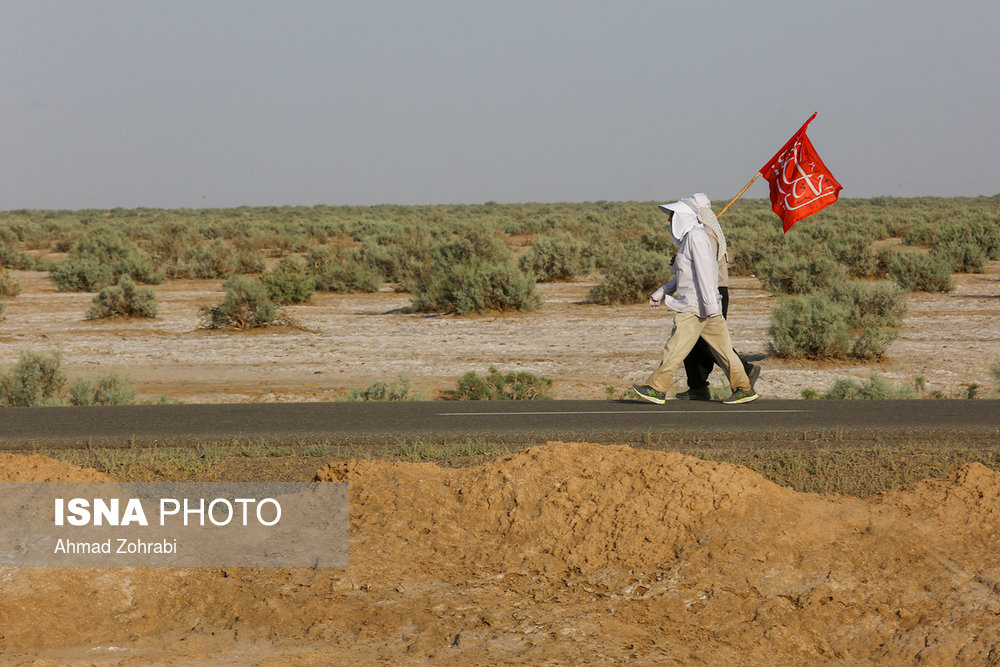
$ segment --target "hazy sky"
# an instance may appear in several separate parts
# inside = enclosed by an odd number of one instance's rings
[[[353,1],[141,0],[0,0],[0,208],[219,207],[243,205],[401,204],[671,199],[702,190],[718,201],[733,196],[815,110],[809,136],[848,197],[1000,194],[1000,3],[981,1],[872,0],[816,3],[800,0],[771,2],[532,0]],[[766,181],[759,179],[747,196],[766,197]]]

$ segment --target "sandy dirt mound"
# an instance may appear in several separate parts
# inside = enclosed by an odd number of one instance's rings
[[[0,482],[87,482],[112,481],[108,476],[94,469],[82,468],[37,454],[27,455],[0,453]]]
[[[175,660],[188,664],[400,664],[565,664],[631,662],[654,664],[856,663],[955,665],[1000,662],[1000,474],[969,464],[947,480],[925,482],[869,500],[797,493],[770,483],[747,469],[681,455],[582,443],[552,443],[470,469],[443,469],[434,465],[355,461],[325,467],[316,474],[320,481],[349,481],[351,505],[351,567],[340,569],[0,569],[5,604],[0,607],[0,654],[62,662],[78,658],[89,664]]]

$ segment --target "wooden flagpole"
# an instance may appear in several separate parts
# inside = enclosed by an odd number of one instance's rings
[[[721,218],[724,213],[744,194],[755,181],[761,175],[759,171],[755,175],[743,188],[722,210],[716,217]]]

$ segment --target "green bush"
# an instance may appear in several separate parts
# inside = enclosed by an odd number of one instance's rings
[[[1000,395],[1000,359],[997,359],[991,364],[990,369],[994,382],[994,392]]]
[[[301,261],[291,257],[284,257],[272,272],[263,274],[260,279],[266,288],[270,298],[276,305],[283,305],[306,302],[310,299],[316,288],[316,278]]]
[[[236,252],[232,246],[220,240],[216,239],[210,243],[194,247],[188,251],[185,262],[177,271],[178,277],[186,277],[200,279],[229,278],[238,272]]]
[[[904,244],[921,246],[930,249],[936,249],[942,246],[965,246],[976,249],[972,252],[973,257],[981,253],[986,261],[1000,258],[1000,216],[981,216],[967,211],[946,221],[936,220],[931,223],[920,224],[910,228],[904,235]]]
[[[852,335],[850,346],[848,353],[850,357],[866,360],[881,359],[889,345],[897,338],[906,312],[903,290],[888,282],[869,283],[861,281],[847,281],[829,288],[825,291],[833,300],[848,307],[850,312],[848,322]]]
[[[948,264],[952,273],[983,273],[987,260],[987,251],[969,239],[949,239],[934,246],[930,251],[931,256],[943,264]]]
[[[886,268],[888,274],[903,288],[909,291],[940,292],[950,292],[956,288],[952,275],[952,262],[949,258],[922,251],[911,251],[893,252],[889,251],[880,256],[880,260]]]
[[[115,317],[131,317],[156,318],[158,311],[158,304],[155,292],[149,287],[139,287],[129,278],[121,275],[116,285],[105,287],[94,297],[92,304],[86,315],[86,319],[97,319]]]
[[[729,259],[730,275],[748,276],[757,274],[757,267],[765,259],[773,255],[776,248],[781,247],[784,241],[780,225],[773,224],[772,218],[773,214],[768,213],[760,216],[747,217],[733,221],[730,217],[721,222],[726,236]]]
[[[906,309],[902,290],[889,283],[869,283],[861,281],[845,281],[820,292],[788,297],[780,301],[773,311],[771,328],[772,348],[777,355],[784,357],[881,359],[888,347],[898,336]]]
[[[25,407],[57,404],[59,400],[59,392],[68,380],[61,369],[61,353],[57,350],[49,356],[35,353],[29,350],[22,350],[16,365],[7,373],[0,376],[0,403],[12,407]]]
[[[880,269],[876,255],[871,246],[873,240],[869,234],[853,232],[837,236],[827,241],[826,246],[835,260],[846,267],[851,276],[857,278],[867,278],[879,275]]]
[[[757,273],[763,287],[773,295],[803,294],[815,291],[846,280],[846,270],[831,257],[816,253],[803,255],[773,255],[758,262]]]
[[[0,269],[0,297],[14,297],[21,293],[21,285],[16,279],[12,277],[9,271],[5,269]]]
[[[590,252],[590,247],[586,240],[574,236],[567,232],[557,232],[536,237],[530,249],[519,261],[520,269],[533,274],[536,280],[541,282],[567,280],[579,275],[588,273],[594,269],[594,259]]]
[[[71,386],[69,394],[69,402],[75,406],[108,405],[129,405],[134,403],[137,392],[127,378],[112,371],[91,382],[83,378],[77,378]]]
[[[269,297],[266,287],[258,280],[235,275],[224,283],[223,288],[225,293],[222,301],[214,307],[202,308],[203,324],[206,328],[220,328],[231,327],[239,329],[245,329],[268,326],[276,322],[279,316],[279,311]]]
[[[914,390],[907,386],[895,386],[886,378],[876,372],[872,372],[867,380],[860,383],[850,378],[838,378],[827,392],[821,396],[825,399],[841,400],[848,399],[873,399],[877,400],[892,399],[912,399],[916,397]]]
[[[462,315],[495,311],[535,311],[541,306],[541,299],[535,291],[535,284],[532,276],[523,272],[510,262],[491,264],[476,264],[460,263],[449,265],[439,265],[436,271],[416,282],[412,289],[410,310],[414,312],[441,312]]]
[[[772,338],[771,347],[777,356],[796,358],[845,358],[850,350],[851,333],[848,323],[850,308],[833,300],[829,295],[821,293],[801,295],[795,295],[782,299],[772,312],[772,321],[769,332]]]
[[[463,264],[469,265],[486,264],[499,264],[513,262],[512,253],[499,237],[494,233],[488,230],[473,226],[466,225],[458,227],[451,236],[436,244],[433,250],[433,260],[435,267]]]
[[[58,291],[79,291],[92,292],[97,291],[113,282],[114,276],[111,267],[92,258],[80,258],[67,261],[57,265],[49,273]]]
[[[89,231],[73,244],[69,251],[67,262],[53,269],[52,277],[60,291],[94,291],[114,282],[123,274],[138,282],[148,284],[160,284],[166,275],[163,269],[157,269],[149,257],[118,231],[105,227],[100,227]]]
[[[25,252],[20,246],[20,241],[15,233],[9,229],[0,226],[0,267],[8,267],[17,270],[35,270],[37,267],[37,260],[31,255]]]
[[[357,260],[355,255],[335,256],[340,259],[335,259],[333,254],[327,251],[327,255],[319,255],[314,252],[310,253],[307,262],[315,278],[315,288],[320,291],[339,293],[370,293],[378,291],[382,283],[382,277],[378,270],[369,265]]]
[[[401,375],[396,382],[389,382],[377,381],[364,390],[352,389],[347,396],[347,401],[400,401],[415,400],[415,396],[412,392],[412,387],[409,379]]]
[[[590,289],[585,298],[586,303],[607,305],[632,304],[645,302],[651,293],[668,281],[671,274],[671,258],[661,253],[630,245],[622,248],[612,256],[602,283]]]
[[[455,394],[456,400],[531,400],[552,398],[546,393],[554,383],[551,379],[526,372],[512,372],[502,373],[493,366],[489,366],[487,377],[480,377],[473,371],[469,371],[459,380]]]
[[[403,231],[396,231],[383,236],[371,236],[364,238],[354,258],[360,265],[374,269],[384,281],[397,283],[405,292],[421,277],[425,277],[434,265],[434,240],[428,231],[411,227]]]

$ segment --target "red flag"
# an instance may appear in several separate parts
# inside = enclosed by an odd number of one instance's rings
[[[769,181],[772,210],[783,220],[783,228],[786,233],[797,221],[818,211],[837,200],[841,186],[822,162],[806,134],[807,125],[817,116],[815,112],[781,149],[760,169],[760,173]]]

